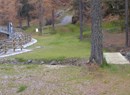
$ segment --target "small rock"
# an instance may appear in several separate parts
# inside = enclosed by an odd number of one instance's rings
[[[130,58],[130,52],[128,52],[127,54],[126,52],[126,56],[129,60]]]
[[[50,61],[50,65],[57,65],[57,62],[56,61],[52,61],[51,63]]]
[[[124,50],[120,50],[120,53],[124,56],[126,56],[126,51]]]
[[[28,60],[27,62],[28,64],[33,62],[31,61],[33,60]]]
[[[41,60],[41,64],[44,64],[46,62],[42,61]]]
[[[38,49],[42,47],[40,46],[35,47]]]
[[[58,60],[58,64],[61,64],[60,60],[59,62]]]

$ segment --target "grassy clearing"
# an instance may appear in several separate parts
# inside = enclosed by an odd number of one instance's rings
[[[24,95],[129,95],[130,93],[130,66],[128,65],[113,65],[103,64],[102,66],[95,69],[86,67],[80,66],[81,67],[75,66],[64,66],[55,67],[57,66],[40,65],[36,64],[20,65],[0,64],[0,93],[2,93],[2,95],[19,95],[17,94]],[[90,35],[90,31],[85,31],[83,36],[87,38],[82,41],[79,41],[79,29],[77,26],[71,25],[66,25],[68,26],[60,27],[57,29],[55,34],[50,34],[50,29],[48,29],[44,32],[47,32],[42,36],[34,36],[38,41],[38,43],[28,48],[35,50],[32,52],[23,54],[15,56],[13,57],[18,58],[20,62],[24,62],[27,59],[56,59],[60,60],[65,58],[68,57],[86,57],[86,59],[89,55],[90,49],[90,41],[89,37]],[[42,48],[35,48],[39,46]],[[30,29],[29,32],[33,30]]]
[[[89,56],[90,48],[90,44],[89,40],[90,42],[88,35],[90,35],[90,33],[89,31],[85,31],[84,34],[84,36],[87,38],[82,41],[79,40],[79,27],[74,25],[68,25],[66,26],[61,26],[56,28],[56,33],[54,34],[49,33],[47,34],[43,34],[43,36],[34,36],[38,41],[39,42],[29,48],[31,49],[35,49],[32,52],[15,56],[15,58],[33,59],[61,59],[65,58],[76,57],[80,58],[87,57]],[[47,29],[43,31],[46,32],[44,33],[50,32],[52,31]],[[40,46],[41,48],[36,49],[36,47],[37,47]],[[26,30],[29,31],[33,29],[31,29]]]
[[[65,58],[76,57],[81,58],[85,57],[86,59],[89,55],[90,51],[90,26],[84,28],[84,40],[82,41],[79,40],[79,25],[73,25],[69,24],[71,25],[61,26],[57,26],[55,32],[52,32],[51,28],[49,27],[43,30],[43,36],[37,36],[40,34],[35,33],[35,28],[38,26],[34,26],[27,29],[26,32],[33,34],[34,36],[38,41],[38,43],[30,47],[30,49],[35,49],[32,52],[19,55],[15,56],[15,58],[22,58],[23,60],[26,59],[43,59],[52,60],[54,59],[61,60]],[[105,23],[104,21],[103,25],[103,29],[108,30],[114,34],[116,30],[116,33],[121,31],[121,23],[124,23],[121,21],[112,21],[114,22]],[[36,49],[36,47],[38,47],[40,46],[41,48]]]

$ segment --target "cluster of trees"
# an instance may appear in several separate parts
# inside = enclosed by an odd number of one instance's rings
[[[31,17],[32,19],[34,15],[33,15],[34,13],[32,12],[35,12],[35,18],[38,19],[39,25],[40,36],[42,33],[42,28],[44,20],[46,20],[47,25],[48,23],[50,24],[51,22],[53,31],[55,30],[54,24],[55,18],[55,9],[57,9],[57,6],[56,5],[60,2],[61,4],[61,1],[59,0],[43,0],[45,1],[41,0],[36,0],[36,1],[32,3],[31,1],[27,0],[17,0],[16,2],[17,16],[18,20],[19,18],[19,27],[22,28],[22,21],[23,19],[27,19],[27,25],[29,28],[30,24],[30,22],[29,24]],[[44,14],[45,15],[46,13],[46,15],[46,17],[43,19]],[[49,15],[48,16],[47,14],[51,14]],[[46,18],[47,16],[48,18]]]
[[[125,8],[125,0],[102,0],[102,3],[101,7],[103,8],[102,11],[102,16],[104,17],[110,15],[108,14],[117,15],[124,16]],[[91,5],[91,0],[73,0],[73,8],[75,11],[75,16],[78,16],[79,12],[79,6],[80,6],[79,2],[82,2],[83,10],[83,15],[86,17],[88,17],[89,13],[90,15],[90,10],[89,12]],[[128,4],[130,5],[129,1]],[[130,9],[130,6],[129,7]]]
[[[30,4],[28,0],[17,0],[16,3],[17,13],[17,17],[19,20],[19,27],[22,28],[22,19],[25,19],[26,17],[27,21],[27,25],[29,28],[30,24],[30,15],[31,17],[30,12],[34,10],[34,9],[33,5]]]
[[[0,0],[0,24],[3,25],[7,24],[9,21],[14,21],[16,15],[15,12],[16,14],[15,9],[15,2],[14,4],[15,0],[11,1],[13,0],[5,0],[7,1],[3,0]]]

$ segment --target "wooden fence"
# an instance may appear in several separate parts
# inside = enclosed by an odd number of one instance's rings
[[[6,54],[8,51],[9,50],[11,49],[15,52],[16,49],[21,49],[22,50],[23,49],[23,45],[28,43],[31,42],[32,38],[31,36],[27,34],[24,34],[19,37],[15,37],[10,39],[3,40],[0,40],[0,53],[4,54],[2,53]]]

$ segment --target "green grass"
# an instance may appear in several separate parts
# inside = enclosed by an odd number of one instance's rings
[[[40,37],[38,33],[35,33],[35,29],[37,26],[35,25],[27,29],[26,30],[27,33],[30,33],[34,35],[32,36],[38,40],[38,43],[28,48],[33,49],[34,49],[32,52],[27,53],[18,55],[14,57],[20,59],[22,62],[22,60],[31,59],[44,59],[51,60],[56,59],[58,60],[66,58],[75,57],[81,58],[85,57],[87,58],[89,56],[90,52],[90,38],[91,32],[90,25],[84,28],[84,37],[83,41],[80,41],[79,38],[79,25],[75,25],[69,24],[70,25],[62,26],[56,26],[55,34],[53,31],[52,33],[51,27],[49,27],[43,30],[43,35],[41,36]],[[114,21],[110,22],[103,22],[103,29],[107,30],[112,33],[122,32],[121,31],[121,24],[124,22],[120,21]],[[35,49],[37,47],[37,46],[41,46],[43,48]]]
[[[88,93],[94,95],[95,93],[99,95],[114,95],[112,94],[119,95],[129,95],[130,91],[130,66],[128,65],[115,65],[107,64],[104,60],[104,64],[103,64],[99,67],[90,71],[88,67],[86,68],[82,66],[68,66],[57,68],[55,66],[47,67],[46,65],[30,64],[21,65],[21,64],[17,65],[5,64],[0,64],[0,90],[3,95],[16,95],[19,93],[23,95],[43,95],[47,94],[52,95],[87,95]],[[27,48],[31,49],[35,49],[31,52],[14,56],[18,61],[23,62],[27,61],[27,59],[48,59],[46,60],[54,59],[61,60],[65,58],[76,57],[81,58],[86,57],[86,59],[89,55],[90,51],[90,32],[89,27],[87,32],[85,28],[84,35],[85,39],[82,41],[79,40],[79,27],[74,25],[67,25],[67,26],[56,28],[56,33],[54,34],[50,33],[50,29],[46,29],[45,31],[46,33],[41,36],[36,35],[34,36],[38,41],[39,42]],[[27,31],[33,34],[35,32],[33,31],[34,27],[30,27]],[[109,28],[114,26],[108,25],[104,26]],[[41,48],[37,49],[36,48],[37,46],[41,46]]]
[[[102,25],[103,29],[106,30],[107,30],[111,33],[117,33],[122,32],[122,28],[124,27],[123,23],[124,24],[123,20],[119,20],[117,21],[107,22],[103,22]]]
[[[68,25],[66,26],[61,26],[56,28],[56,33],[54,34],[44,34],[43,32],[43,36],[34,36],[38,41],[39,42],[32,46],[31,45],[30,49],[34,49],[32,52],[27,53],[15,56],[15,58],[21,59],[22,57],[22,61],[24,59],[58,59],[74,57],[82,58],[84,57],[88,57],[90,52],[90,42],[89,37],[84,39],[85,40],[81,41],[79,39],[79,27],[74,25]],[[85,37],[90,35],[90,33],[89,31],[85,31],[84,33]],[[44,32],[51,32],[50,30],[46,29],[45,28]],[[43,48],[35,49],[38,46],[40,46]],[[26,31],[30,31],[33,29],[29,29]]]
[[[17,93],[19,93],[24,91],[28,88],[27,87],[26,85],[20,85],[20,87],[18,89]]]

